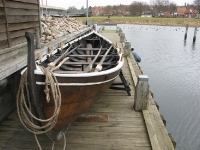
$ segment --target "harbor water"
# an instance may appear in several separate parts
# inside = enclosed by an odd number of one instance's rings
[[[187,39],[188,40],[184,41],[185,27],[156,26],[140,25],[123,25],[117,25],[121,27],[126,37],[127,41],[131,42],[132,47],[136,50],[133,50],[140,56],[142,60],[139,64],[144,74],[149,76],[150,89],[154,92],[154,98],[158,103],[160,107],[160,113],[164,116],[167,121],[167,131],[172,134],[177,144],[176,147],[177,150],[200,150],[200,34],[198,30],[197,35],[196,44],[193,44],[194,27],[189,27]]]

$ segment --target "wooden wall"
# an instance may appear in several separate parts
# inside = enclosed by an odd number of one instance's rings
[[[35,28],[39,27],[40,29],[40,21],[39,4],[39,0],[0,0],[0,51],[1,53],[1,49],[7,48],[26,41],[25,36],[25,31],[29,31],[30,32],[35,33]]]

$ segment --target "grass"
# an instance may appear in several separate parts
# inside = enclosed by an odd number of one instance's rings
[[[102,30],[102,33],[116,33],[116,30]]]
[[[130,24],[153,25],[171,26],[186,26],[188,24],[190,26],[200,26],[200,19],[188,18],[154,18],[136,17],[127,17],[111,16],[110,19],[113,22],[120,24]],[[90,19],[88,20],[93,20],[95,24],[96,23],[104,22],[105,19],[109,19],[108,18],[107,16],[99,16],[95,17],[93,16],[88,18]],[[84,17],[77,17],[77,19],[85,22],[86,20],[86,18]]]

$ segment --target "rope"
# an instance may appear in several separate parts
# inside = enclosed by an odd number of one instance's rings
[[[36,141],[40,150],[41,150],[41,147],[37,139],[37,134],[41,134],[46,133],[53,129],[57,121],[60,110],[61,102],[61,95],[59,87],[57,80],[52,71],[40,66],[40,68],[44,74],[45,76],[45,88],[44,93],[45,91],[47,103],[51,102],[50,101],[50,95],[49,93],[51,89],[51,91],[53,98],[55,107],[54,110],[53,114],[50,118],[46,119],[42,119],[38,118],[32,113],[31,106],[30,96],[28,88],[27,73],[27,69],[25,72],[22,76],[20,82],[20,84],[17,96],[17,110],[19,118],[24,127],[29,131],[34,134]],[[42,122],[40,123],[43,125],[39,126],[34,122],[38,122],[37,121]],[[27,100],[26,102],[25,95],[25,91],[27,95]]]

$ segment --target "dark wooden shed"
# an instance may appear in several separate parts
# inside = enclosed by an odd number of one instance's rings
[[[35,33],[35,29],[40,27],[40,9],[39,0],[0,0],[0,54],[3,48],[4,49],[26,41],[24,35],[25,31],[29,31],[33,33]],[[5,54],[5,49],[4,52]]]

